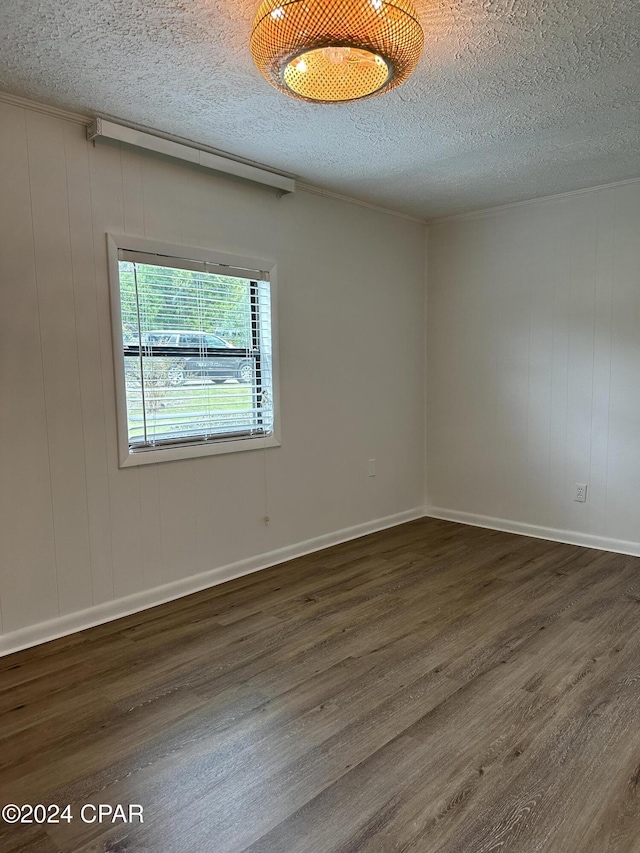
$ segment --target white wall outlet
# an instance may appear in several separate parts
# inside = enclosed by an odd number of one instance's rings
[[[376,474],[376,460],[374,459],[369,459],[368,464],[368,476],[373,478]]]
[[[587,498],[587,484],[575,484],[575,494],[574,501],[581,502],[586,502]]]

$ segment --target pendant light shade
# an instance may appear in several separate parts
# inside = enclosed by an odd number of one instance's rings
[[[414,8],[409,0],[288,0],[264,0],[258,9],[251,36],[251,51],[257,67],[269,83],[292,97],[312,102],[335,103],[354,101],[386,92],[406,80],[416,66],[423,46],[424,36]]]

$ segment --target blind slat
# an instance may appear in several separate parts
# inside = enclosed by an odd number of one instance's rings
[[[207,262],[152,253],[145,253],[138,251],[123,249],[118,249],[118,256],[119,261],[152,266],[156,266],[160,268],[171,268],[179,270],[187,270],[205,273],[238,278],[253,279],[257,278],[263,281],[269,281],[269,272],[258,270],[233,267],[226,265]]]
[[[131,251],[119,250],[120,284],[129,442],[130,450],[177,444],[207,442],[271,434],[273,430],[271,375],[271,338],[270,293],[267,277],[262,273]]]

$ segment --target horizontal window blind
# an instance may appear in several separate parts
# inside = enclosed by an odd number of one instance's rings
[[[273,434],[272,377],[272,342],[270,288],[267,273],[120,249],[118,259],[129,451],[142,451],[165,446],[216,442]]]

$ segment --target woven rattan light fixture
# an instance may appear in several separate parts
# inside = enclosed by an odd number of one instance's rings
[[[264,0],[258,9],[251,36],[251,51],[257,67],[269,83],[292,97],[312,102],[335,103],[354,101],[383,93],[405,81],[416,66],[423,46],[424,35],[411,0]]]

